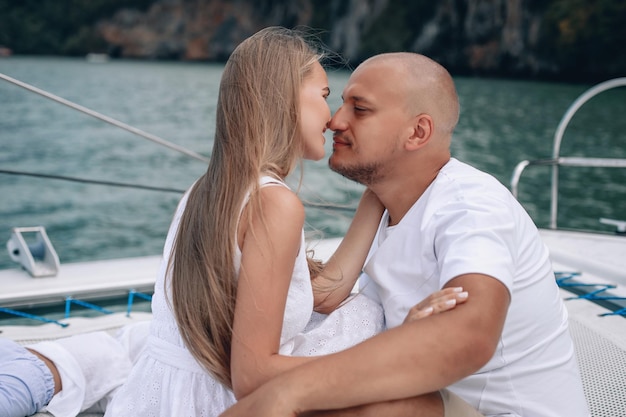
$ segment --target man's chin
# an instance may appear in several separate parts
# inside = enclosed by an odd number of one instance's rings
[[[328,161],[329,168],[333,171],[343,176],[347,176],[345,174],[346,171],[350,171],[349,169],[345,169],[347,168],[341,164],[334,158],[335,154],[333,152],[330,157]]]
[[[378,171],[376,165],[368,166],[355,166],[355,167],[338,164],[332,157],[329,160],[329,165],[330,169],[346,178],[366,186],[371,185],[375,179]]]

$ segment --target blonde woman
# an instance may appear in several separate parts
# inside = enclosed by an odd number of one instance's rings
[[[297,196],[283,182],[302,158],[317,160],[324,156],[324,133],[331,115],[326,99],[330,92],[326,74],[320,63],[321,55],[296,32],[281,28],[266,28],[238,45],[225,66],[218,96],[216,132],[211,160],[207,171],[181,200],[165,243],[163,265],[156,284],[153,299],[153,320],[147,345],[127,380],[108,406],[106,416],[215,416],[276,374],[313,359],[299,355],[320,352],[302,336],[315,304],[303,236],[304,208]],[[315,280],[320,287],[332,290],[319,295],[317,302],[330,306],[346,296],[360,271],[382,210],[376,199],[368,194],[342,247]],[[382,313],[379,307],[362,298],[353,301],[368,306],[361,314],[366,320],[366,325],[353,328],[348,338],[362,340],[382,330]],[[323,332],[323,325],[312,331]]]

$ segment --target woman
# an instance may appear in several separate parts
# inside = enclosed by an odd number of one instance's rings
[[[107,409],[106,416],[191,415],[215,416],[274,375],[313,358],[287,355],[301,354],[311,346],[302,335],[313,311],[314,299],[303,237],[304,210],[302,202],[283,182],[302,158],[317,160],[324,156],[324,133],[331,113],[325,100],[330,92],[326,74],[319,61],[321,57],[297,32],[281,28],[265,28],[241,43],[226,63],[220,84],[214,145],[208,170],[182,199],[169,232],[164,251],[165,260],[155,286],[151,334],[147,346],[126,382]],[[316,284],[328,290],[318,299],[330,304],[349,294],[363,263],[382,209],[374,197],[368,194],[356,215],[354,226],[347,235],[343,246],[316,278]],[[371,316],[370,325],[356,329],[362,340],[382,330],[382,315],[379,307],[363,299]]]

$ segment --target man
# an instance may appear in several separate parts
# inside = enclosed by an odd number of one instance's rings
[[[531,219],[503,185],[490,176],[450,157],[452,133],[458,120],[459,106],[453,80],[444,68],[422,55],[407,53],[377,55],[361,64],[353,73],[343,93],[344,102],[329,123],[335,133],[333,152],[329,162],[332,169],[371,188],[386,208],[364,268],[361,289],[382,303],[389,330],[348,350],[322,358],[276,377],[223,415],[228,416],[292,416],[305,411],[347,409],[328,415],[445,416],[496,415],[546,417],[589,415],[567,325],[567,314],[560,298],[546,250]],[[471,295],[467,302],[445,313],[402,324],[411,306],[435,290],[450,286],[461,287]],[[374,403],[368,407],[354,407]]]

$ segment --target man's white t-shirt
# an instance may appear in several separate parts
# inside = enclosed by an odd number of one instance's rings
[[[567,313],[560,296],[547,251],[532,220],[508,190],[493,177],[453,158],[443,167],[435,180],[396,226],[388,227],[388,212],[384,214],[365,265],[359,288],[365,293],[383,304],[387,328],[400,326],[410,308],[457,276],[469,273],[480,273],[496,278],[504,284],[511,294],[511,301],[501,338],[494,356],[480,371],[448,387],[487,416],[585,417],[589,415],[567,322]]]

